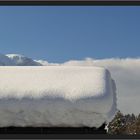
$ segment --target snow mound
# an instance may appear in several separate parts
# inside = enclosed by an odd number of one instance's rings
[[[10,59],[6,56],[2,54],[0,54],[0,66],[4,66],[9,65],[10,66],[14,65],[14,64],[11,59]]]
[[[101,67],[89,67],[55,66],[33,67],[32,66],[26,67],[17,67],[19,66],[10,67],[0,67],[0,127],[5,126],[44,126],[51,127],[56,126],[63,127],[67,126],[76,127],[86,126],[91,127],[97,127],[101,126],[104,122],[109,121],[114,115],[116,111],[116,89],[114,81],[111,78],[109,71]]]
[[[32,59],[19,54],[7,54],[6,56],[10,58],[8,59],[10,59],[16,64],[14,65],[21,66],[40,66],[41,64],[33,60]]]

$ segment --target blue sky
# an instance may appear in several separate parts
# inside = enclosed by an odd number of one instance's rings
[[[9,7],[1,6],[0,9],[0,53],[6,54],[7,53],[15,53],[22,54],[29,57],[36,59],[42,59],[46,60],[50,62],[62,62],[73,59],[83,59],[87,57],[97,58],[101,59],[103,58],[118,57],[122,58],[129,57],[140,57],[140,6],[111,6],[57,6],[14,6]]]

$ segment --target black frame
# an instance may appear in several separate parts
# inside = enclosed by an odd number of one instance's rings
[[[140,0],[102,0],[64,0],[0,0],[0,6],[140,6]],[[118,135],[100,134],[25,134],[21,133],[23,134],[0,134],[0,140],[1,138],[4,139],[140,139],[140,135]]]
[[[24,6],[45,6],[43,5],[50,6],[136,6],[140,5],[140,0],[0,0],[0,6],[21,6],[19,5]]]

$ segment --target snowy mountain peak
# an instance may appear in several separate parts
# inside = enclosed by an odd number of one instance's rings
[[[15,65],[20,66],[41,66],[41,64],[35,61],[30,58],[23,56],[25,55],[15,54],[7,54],[6,56],[13,61]]]
[[[13,61],[11,59],[4,55],[0,53],[0,65],[2,66],[6,66],[6,65],[10,66],[15,65]]]
[[[11,58],[18,57],[26,57],[24,55],[18,54],[7,54],[5,55]]]

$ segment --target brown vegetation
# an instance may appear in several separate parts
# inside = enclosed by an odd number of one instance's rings
[[[112,121],[109,123],[108,128],[108,133],[111,134],[116,135],[120,134],[129,135],[135,135],[140,134],[140,115],[136,116],[133,114],[123,115],[119,110],[118,112]]]

